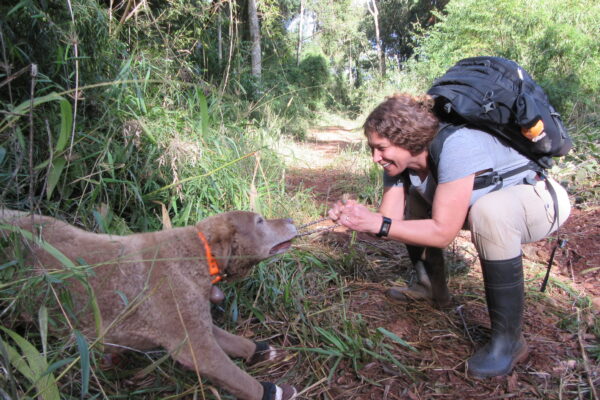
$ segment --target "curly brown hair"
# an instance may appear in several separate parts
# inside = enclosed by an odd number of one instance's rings
[[[405,93],[399,93],[388,97],[369,114],[363,126],[366,137],[373,132],[387,139],[392,143],[407,150],[413,155],[417,155],[426,149],[438,131],[439,122],[432,110],[434,103],[433,97],[427,95],[415,96]]]

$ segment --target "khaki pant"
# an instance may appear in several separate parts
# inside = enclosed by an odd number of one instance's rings
[[[472,239],[480,257],[485,260],[504,260],[516,257],[521,254],[521,244],[541,240],[556,230],[569,216],[571,208],[566,190],[553,180],[549,178],[549,182],[555,190],[558,203],[559,224],[554,223],[554,205],[552,197],[544,181],[537,182],[536,185],[523,184],[509,187],[489,193],[477,200],[468,213],[465,229],[471,229]],[[406,219],[413,219],[430,218],[430,207],[416,191],[410,189],[406,210]]]

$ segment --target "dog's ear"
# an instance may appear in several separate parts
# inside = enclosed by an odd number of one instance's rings
[[[216,258],[218,263],[222,270],[226,268],[230,258],[234,252],[235,229],[233,225],[229,220],[225,214],[219,214],[206,219],[196,224],[196,228],[205,235],[210,246],[212,254]]]

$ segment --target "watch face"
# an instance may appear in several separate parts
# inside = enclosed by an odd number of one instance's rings
[[[392,222],[390,218],[386,217],[383,217],[382,225],[381,225],[379,233],[375,235],[379,237],[388,236],[390,227]]]

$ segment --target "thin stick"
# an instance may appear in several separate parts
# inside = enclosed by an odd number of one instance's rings
[[[31,72],[30,95],[29,124],[29,181],[30,185],[29,190],[29,198],[30,210],[33,211],[34,183],[33,156],[33,140],[34,134],[33,119],[34,97],[37,74],[38,70],[36,64],[31,64]]]
[[[456,309],[456,311],[459,315],[461,319],[463,326],[468,337],[472,344],[475,345],[475,343],[471,336],[465,319],[462,311],[463,305],[459,305]]]
[[[69,169],[71,158],[72,160],[72,153],[76,128],[79,96],[79,68],[78,45],[78,39],[77,35],[75,22],[71,2],[70,0],[67,0],[67,3],[72,23],[72,27],[71,38],[73,46],[74,55],[75,61],[75,89],[73,97],[74,101],[73,109],[72,126],[70,144],[69,149],[69,153],[67,159],[67,164],[65,170]],[[64,179],[63,182],[67,182]]]
[[[11,66],[7,58],[3,32],[0,28],[0,43],[2,50],[2,54],[7,78],[0,86],[0,87],[7,83],[9,83],[14,77],[11,80]],[[10,84],[8,87],[9,100],[11,104],[13,103],[12,90]],[[26,66],[23,70],[27,70]],[[20,72],[17,74],[20,75]]]
[[[185,335],[194,366],[194,369],[196,373],[202,394],[202,398],[205,399],[203,386],[202,379],[199,368],[198,363],[191,338],[189,334],[182,314],[175,293],[172,282],[170,278],[168,278],[168,283],[171,290],[172,297],[174,301],[176,308],[177,313],[185,333]]]
[[[23,159],[24,149],[20,148],[19,140],[17,138],[16,130],[13,126],[13,148],[16,155],[16,166],[0,196],[0,204],[2,204],[7,193],[13,182],[16,178],[20,170]],[[25,67],[13,75],[11,69],[6,53],[3,31],[0,28],[0,44],[2,48],[2,55],[5,67],[5,70],[7,78],[0,84],[1,87],[8,83],[8,92],[10,104],[13,104],[13,100],[11,84],[10,85],[11,80],[19,76],[30,68],[29,66]]]
[[[54,160],[54,153],[52,147],[52,138],[51,129],[47,117],[45,120],[45,124],[48,138],[49,160],[46,170],[46,177],[44,180],[42,188],[40,192],[41,193],[39,202],[41,202],[43,195],[46,190],[49,177],[52,169],[52,165]]]
[[[234,38],[234,26],[233,9],[233,5],[231,0],[228,1],[229,9],[229,18],[230,22],[229,27],[229,33],[230,39],[228,59],[226,68],[225,77],[222,88],[221,93],[222,97],[227,87],[233,54]]]

